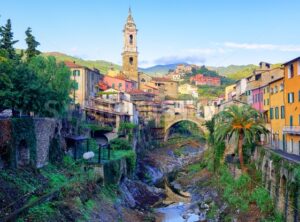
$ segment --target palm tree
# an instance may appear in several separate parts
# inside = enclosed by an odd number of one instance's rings
[[[238,152],[240,164],[243,172],[246,172],[247,170],[244,164],[243,151],[243,144],[245,140],[250,143],[254,141],[262,134],[267,134],[268,130],[265,127],[263,119],[260,113],[251,107],[247,105],[240,106],[232,105],[219,113],[216,117],[216,125],[214,135],[216,141],[223,141],[227,138],[229,139],[234,138],[238,138],[237,144],[238,146]]]

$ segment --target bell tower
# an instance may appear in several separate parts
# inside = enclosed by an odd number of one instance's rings
[[[137,40],[137,29],[135,24],[131,13],[131,9],[129,7],[129,13],[128,15],[126,24],[125,24],[123,32],[124,36],[124,46],[122,56],[123,61],[123,65],[122,69],[124,74],[130,79],[136,81],[138,81],[138,61]]]

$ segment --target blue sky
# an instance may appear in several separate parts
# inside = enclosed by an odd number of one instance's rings
[[[111,61],[120,64],[123,40],[122,31],[128,12],[130,4],[138,30],[139,66],[144,67],[159,64],[182,62],[219,66],[234,64],[257,64],[260,60],[274,63],[286,61],[300,55],[300,30],[299,26],[300,18],[300,0],[177,0],[0,0],[0,24],[4,24],[6,19],[11,18],[16,39],[20,40],[16,47],[24,48],[25,29],[29,26],[33,29],[33,33],[41,44],[40,51],[57,51],[87,59],[98,59]]]

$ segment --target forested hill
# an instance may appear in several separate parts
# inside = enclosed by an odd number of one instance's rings
[[[95,68],[99,70],[100,70],[101,73],[107,73],[108,69],[112,66],[116,69],[120,70],[121,68],[120,66],[107,61],[101,60],[86,60],[76,57],[72,56],[57,52],[46,52],[41,54],[44,56],[54,56],[59,61],[75,61],[76,63],[77,64],[91,68]]]

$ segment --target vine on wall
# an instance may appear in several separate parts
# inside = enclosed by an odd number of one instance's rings
[[[32,118],[13,118],[15,119],[11,119],[12,127],[12,154],[13,152],[12,159],[12,163],[15,168],[16,166],[16,159],[17,149],[21,141],[23,140],[27,143],[26,144],[30,151],[30,163],[35,166],[36,164],[36,139],[34,123]]]

